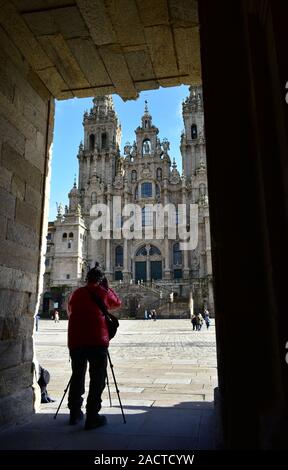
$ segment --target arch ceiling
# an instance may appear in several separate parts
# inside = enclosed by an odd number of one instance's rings
[[[196,0],[75,0],[16,0],[10,1],[0,0],[0,24],[30,66],[27,72],[37,90],[60,99],[117,93],[124,99],[136,99],[139,91],[183,84],[196,84],[200,82],[200,62],[199,27]]]

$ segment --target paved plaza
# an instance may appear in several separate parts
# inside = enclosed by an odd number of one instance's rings
[[[145,450],[183,450],[212,449],[214,445],[214,389],[217,385],[217,370],[214,320],[209,330],[204,326],[200,332],[192,331],[190,320],[175,319],[171,320],[121,320],[117,335],[111,342],[109,350],[127,423],[124,425],[110,367],[108,367],[112,406],[110,407],[107,387],[103,395],[103,408],[101,412],[107,416],[108,425],[91,431],[84,431],[82,423],[75,426],[68,426],[69,413],[66,396],[60,409],[57,419],[53,419],[70,377],[71,368],[66,344],[67,332],[67,320],[56,324],[51,320],[41,320],[34,337],[39,363],[51,373],[51,380],[48,386],[49,395],[56,399],[56,403],[42,404],[40,412],[35,415],[31,423],[17,426],[2,433],[0,437],[0,449],[42,449],[73,450],[78,449],[109,450]]]

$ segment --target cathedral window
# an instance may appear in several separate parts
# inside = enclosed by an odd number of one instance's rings
[[[138,256],[147,256],[147,251],[145,246],[142,246],[141,248],[137,250],[136,254],[136,258]]]
[[[141,197],[143,198],[148,197],[152,197],[152,183],[148,182],[144,182],[146,183],[142,183],[141,188]]]
[[[73,239],[74,236],[72,231],[71,233],[70,231],[69,235],[69,239]]]
[[[177,227],[179,224],[179,211],[177,206],[176,209],[174,213],[174,223]]]
[[[175,243],[173,246],[173,264],[176,265],[181,265],[182,263],[182,250],[181,252],[179,243]]]
[[[89,150],[92,151],[94,150],[95,142],[95,136],[94,134],[90,134],[89,139]]]
[[[153,210],[150,208],[152,207],[143,207],[142,210],[142,226],[153,226]]]
[[[116,282],[118,280],[123,280],[123,275],[122,271],[118,270],[116,270],[115,273],[115,278]]]
[[[118,266],[123,266],[123,247],[119,245],[119,246],[116,247],[115,252],[115,265]]]
[[[66,241],[67,239],[67,233],[63,233],[62,238],[63,241]]]
[[[70,279],[70,274],[66,274],[66,278],[67,280]]]
[[[71,241],[68,241],[68,249],[70,249],[72,244],[71,245]]]
[[[184,276],[183,275],[182,269],[174,269],[173,273],[174,275],[174,279],[180,279]]]
[[[101,148],[103,149],[107,149],[108,147],[108,138],[107,133],[102,133],[101,136]]]
[[[194,123],[191,127],[191,136],[192,140],[197,139],[198,134],[197,129],[197,125],[195,124]]]
[[[156,172],[156,177],[158,181],[161,181],[162,179],[162,169],[160,168],[158,168]]]
[[[150,256],[155,255],[161,255],[161,253],[159,249],[153,245],[150,247],[149,254]]]

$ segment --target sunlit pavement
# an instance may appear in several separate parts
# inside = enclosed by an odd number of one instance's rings
[[[190,320],[174,319],[172,320],[122,320],[116,336],[111,342],[109,350],[127,423],[124,424],[113,378],[109,367],[109,384],[113,406],[110,407],[107,386],[103,394],[103,406],[101,413],[107,415],[108,425],[91,431],[84,431],[82,423],[75,426],[68,426],[69,411],[67,407],[67,394],[65,397],[56,420],[53,418],[70,378],[70,367],[67,345],[67,321],[61,320],[59,324],[49,320],[40,320],[39,329],[35,334],[35,344],[39,363],[51,373],[51,380],[47,388],[50,396],[55,399],[56,403],[42,404],[40,412],[35,415],[31,423],[10,428],[0,435],[0,449],[58,449],[73,450],[77,449],[150,450],[192,450],[213,448],[215,431],[214,423],[213,392],[217,384],[217,369],[214,320],[208,331],[205,324],[201,331],[192,331]]]

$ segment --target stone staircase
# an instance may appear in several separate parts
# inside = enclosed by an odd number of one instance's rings
[[[159,285],[155,283],[145,283],[133,284],[122,282],[115,282],[110,282],[110,286],[114,289],[122,300],[122,307],[116,311],[117,315],[121,318],[144,318],[145,309],[149,311],[155,308],[158,318],[189,318],[190,313],[188,307],[188,299],[182,298],[172,298],[170,289],[162,285]]]

